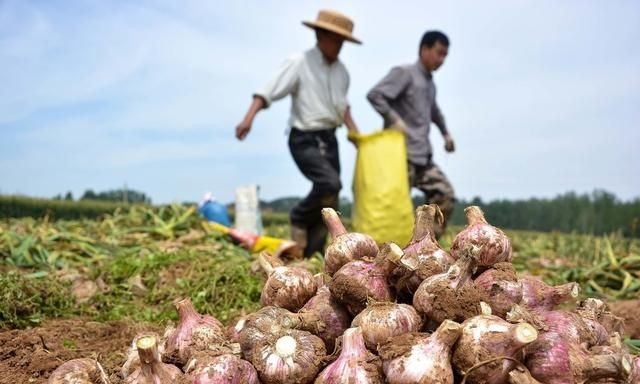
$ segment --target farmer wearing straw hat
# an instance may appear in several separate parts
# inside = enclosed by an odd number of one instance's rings
[[[290,95],[292,100],[289,123],[290,130],[288,143],[293,158],[303,175],[313,183],[310,193],[293,208],[290,214],[292,239],[304,248],[304,256],[308,257],[323,249],[328,234],[319,211],[325,207],[337,208],[339,192],[341,188],[338,146],[335,134],[336,128],[344,124],[351,133],[357,133],[358,129],[351,116],[347,96],[349,77],[347,70],[338,57],[344,41],[361,44],[352,34],[354,24],[349,18],[335,11],[321,10],[315,21],[303,21],[304,25],[315,30],[317,43],[314,48],[288,58],[269,82],[255,93],[248,112],[236,129],[236,137],[242,141],[250,131],[257,112],[270,106],[272,102]]]

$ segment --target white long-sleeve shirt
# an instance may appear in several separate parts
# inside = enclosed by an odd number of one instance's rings
[[[265,109],[273,102],[290,94],[292,99],[289,126],[297,128],[303,131],[313,131],[338,127],[343,124],[344,114],[348,105],[347,94],[349,83],[349,75],[344,65],[338,60],[329,64],[318,48],[314,47],[306,52],[289,57],[271,80],[263,87],[256,91],[255,95],[263,98],[266,102]]]

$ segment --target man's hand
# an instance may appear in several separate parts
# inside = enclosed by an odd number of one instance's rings
[[[243,140],[248,134],[250,132],[252,123],[249,121],[244,120],[236,127],[235,132],[235,134],[238,140]]]
[[[400,118],[398,118],[393,124],[390,128],[392,129],[396,129],[404,133],[408,132],[407,131],[407,128],[405,122]]]
[[[404,133],[406,133],[407,130],[406,125],[402,119],[398,116],[396,114],[392,114],[391,116],[385,118],[384,121],[384,125],[385,129],[394,129]]]
[[[398,114],[391,110],[388,114],[383,117],[383,120],[384,128],[396,129],[402,131],[402,132],[406,132],[406,126],[404,122],[400,117]]]
[[[347,138],[357,149],[357,136],[359,132],[358,128],[355,122],[352,117],[351,112],[350,106],[347,106],[345,110],[343,118],[344,118],[344,123],[348,130]]]
[[[446,134],[444,138],[445,140],[445,150],[448,152],[454,152],[455,148],[453,138],[448,134]]]
[[[349,141],[357,148],[358,146],[357,137],[359,133],[357,129],[350,129],[348,132],[347,137],[348,141]]]
[[[241,123],[236,127],[235,134],[239,140],[243,140],[248,134],[250,132],[253,121],[257,113],[266,106],[266,102],[264,98],[258,95],[254,95],[252,103],[245,117]]]

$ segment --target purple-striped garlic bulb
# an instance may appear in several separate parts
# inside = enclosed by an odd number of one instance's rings
[[[397,245],[390,243],[382,249],[375,261],[357,260],[349,262],[337,271],[329,284],[329,288],[332,295],[342,303],[343,303],[351,314],[355,316],[362,311],[370,300],[375,301],[392,301],[395,297],[395,293],[389,285],[387,278],[393,268],[397,265],[396,262],[402,258],[403,252]]]
[[[298,330],[282,330],[276,334],[268,335],[264,338],[254,347],[250,360],[258,372],[260,381],[265,384],[302,384],[311,383],[318,373],[323,360],[326,356],[326,351],[323,340],[309,332]]]
[[[342,341],[342,349],[340,354],[336,360],[325,368],[318,376],[315,381],[315,384],[335,384],[339,383],[360,384],[384,384],[383,376],[378,363],[378,358],[366,349],[361,329],[357,327],[347,329],[344,333]]]
[[[332,295],[324,280],[328,275],[320,274],[314,276],[319,287],[315,296],[310,299],[300,311],[301,314],[308,313],[314,314],[318,318],[321,325],[317,330],[306,329],[322,339],[328,352],[334,351],[336,339],[343,334],[345,330],[349,328],[352,320],[351,316],[346,308],[337,300]]]
[[[227,353],[215,356],[205,352],[195,354],[188,363],[185,372],[192,384],[259,384],[258,374],[252,364],[233,354]]]
[[[406,333],[392,338],[385,344],[379,347],[378,351],[383,361],[383,368],[389,384],[437,383],[442,384],[454,384],[454,377],[451,362],[452,349],[461,334],[462,329],[460,324],[446,319],[431,335],[423,333]]]
[[[609,334],[603,326],[586,318],[579,314],[567,311],[555,310],[557,311],[550,311],[542,312],[541,316],[544,322],[547,326],[545,333],[550,333],[559,335],[573,343],[578,344],[583,344],[589,347],[603,344],[609,341]]]
[[[582,344],[576,343],[564,335],[553,329],[541,333],[537,341],[528,347],[526,365],[534,378],[546,384],[565,384],[598,382],[600,380],[614,380],[613,382],[625,382],[632,373],[631,360],[627,352],[604,351],[600,353],[591,352]]]
[[[518,304],[522,301],[523,295],[522,285],[518,281],[515,272],[511,263],[502,262],[496,264],[479,275],[474,281],[477,288],[482,293],[482,300],[491,306],[492,314],[504,318],[513,305]]]
[[[490,267],[495,264],[501,262],[510,262],[512,258],[512,248],[509,240],[505,233],[496,227],[488,224],[481,209],[476,206],[470,206],[465,209],[468,224],[454,239],[451,249],[451,253],[454,258],[458,259],[465,254],[469,254],[477,260],[479,267]]]
[[[80,358],[67,361],[58,367],[50,376],[47,382],[49,384],[109,384],[109,381],[101,365],[95,360],[87,358]]]
[[[312,274],[308,270],[298,267],[290,267],[281,265],[267,253],[264,252],[259,255],[258,260],[268,277],[262,291],[260,301],[263,306],[274,306],[283,308],[295,312],[301,309],[308,300],[315,294],[317,288]]]
[[[422,205],[416,209],[416,218],[412,240],[403,248],[404,255],[400,262],[400,265],[394,269],[391,277],[398,292],[402,292],[410,295],[414,293],[422,281],[436,274],[445,272],[456,260],[447,252],[441,248],[435,236],[434,225],[436,221],[442,221],[442,214],[439,208],[435,203],[430,205]]]
[[[402,334],[412,332],[418,332],[422,326],[422,319],[415,309],[411,305],[387,302],[375,303],[369,304],[366,308],[355,317],[352,323],[352,327],[359,327],[362,331],[366,346],[371,350],[375,351],[378,345],[384,343],[388,338]]]
[[[250,360],[256,346],[264,339],[271,335],[276,335],[291,329],[300,329],[314,331],[325,326],[315,313],[293,313],[285,309],[277,307],[270,306],[262,308],[256,312],[243,317],[235,324],[234,331],[237,341],[240,345],[243,357],[248,360]]]
[[[514,367],[516,363],[508,359],[521,360],[523,356],[522,349],[536,340],[538,336],[536,329],[528,323],[512,324],[496,316],[490,315],[479,315],[465,321],[462,325],[462,333],[454,351],[452,362],[455,368],[461,375],[466,375],[467,383],[488,383],[503,384],[508,382],[508,374]],[[496,359],[481,366],[474,367],[478,364],[492,359]]]
[[[335,210],[331,208],[322,208],[321,214],[331,236],[332,240],[325,252],[325,272],[332,276],[337,271],[348,262],[365,258],[374,258],[377,254],[379,249],[374,239],[367,235],[355,232],[348,233]]]
[[[557,306],[577,298],[579,293],[579,285],[573,282],[556,286],[549,286],[540,279],[529,276],[522,276],[518,279],[522,286],[523,298],[522,303],[530,308],[540,310],[553,310]]]
[[[179,319],[178,324],[173,332],[168,335],[165,344],[164,353],[162,357],[164,361],[183,366],[194,352],[208,350],[213,345],[218,345],[225,341],[225,331],[221,323],[214,317],[207,315],[202,315],[197,312],[189,298],[186,298],[179,301],[175,304]]]

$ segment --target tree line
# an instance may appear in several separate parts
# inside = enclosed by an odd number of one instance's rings
[[[612,193],[602,190],[597,190],[591,193],[580,194],[569,192],[548,199],[535,198],[515,200],[504,199],[492,200],[487,202],[478,197],[468,200],[462,199],[456,202],[455,208],[451,220],[451,225],[466,225],[464,210],[467,206],[476,205],[481,207],[490,223],[501,228],[540,231],[574,232],[599,235],[619,232],[628,237],[640,238],[640,197],[630,201],[621,201]],[[278,212],[287,212],[301,199],[296,197],[287,197],[268,202],[262,201],[261,205],[263,209]],[[352,210],[352,202],[342,197],[340,201],[340,210],[344,217],[350,217]],[[415,207],[424,203],[424,197],[415,195],[412,200]]]
[[[574,192],[570,192],[548,199],[533,198],[520,200],[510,200],[504,199],[485,202],[477,197],[469,201],[462,200],[457,203],[452,219],[453,224],[465,224],[464,208],[470,205],[477,205],[482,208],[488,221],[500,228],[542,231],[576,232],[580,233],[601,235],[620,231],[626,237],[640,238],[640,197],[629,201],[621,201],[612,193],[602,190],[597,190],[587,194],[578,194]]]
[[[131,189],[117,189],[100,192],[95,192],[91,189],[87,189],[78,200],[81,201],[86,200],[111,202],[130,203],[137,203],[150,204],[152,203],[151,198],[142,192]],[[63,196],[59,194],[53,197],[54,200],[59,200],[74,201],[72,192],[69,191]]]

